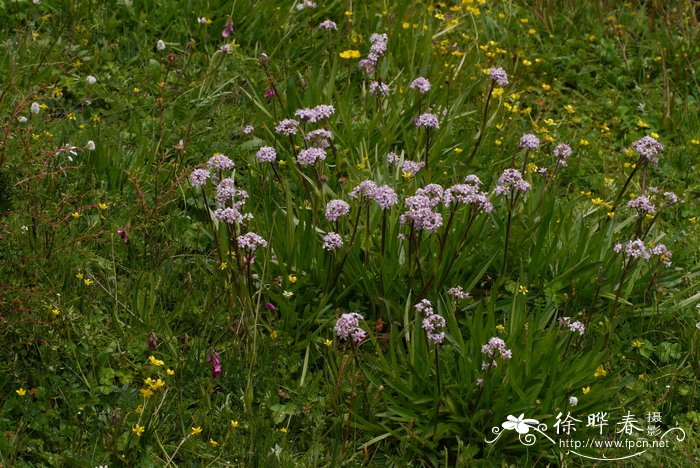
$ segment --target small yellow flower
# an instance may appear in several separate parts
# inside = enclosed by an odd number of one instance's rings
[[[365,163],[363,161],[362,163],[358,163],[356,166],[356,168],[360,170],[364,170],[366,167]]]
[[[600,198],[595,198],[591,200],[592,204],[597,205],[595,206],[600,206],[605,204],[604,200]]]
[[[523,18],[519,19],[520,23],[525,24],[526,24],[530,21],[529,20],[528,18]]]
[[[644,373],[640,374],[638,376],[639,381],[640,380],[645,380],[646,378],[646,374]]]
[[[587,387],[583,387],[582,390],[583,395],[585,395],[589,394],[591,390],[590,386],[585,386]]]
[[[73,112],[71,112],[67,114],[67,116],[68,120],[72,120],[75,121],[76,119],[76,114]]]
[[[641,128],[648,128],[650,125],[644,121],[643,120],[639,120],[637,123],[637,126]]]
[[[410,24],[409,22],[403,22],[402,24],[402,28],[405,29],[409,29],[411,25]]]
[[[608,371],[604,368],[603,364],[599,365],[594,374],[594,378],[595,376],[597,378],[606,376],[608,373]]]
[[[162,366],[164,365],[164,361],[158,359],[151,355],[148,359],[150,364],[156,366]]]
[[[691,139],[690,142],[690,144],[696,145],[700,145],[700,140],[696,139]]]
[[[157,390],[165,386],[165,382],[161,379],[159,378],[150,385],[151,390]]]
[[[504,93],[504,89],[500,87],[498,87],[493,89],[492,94],[493,97],[499,97],[503,95]]]
[[[344,50],[346,51],[340,52],[339,56],[344,59],[355,59],[360,57],[361,55],[359,50]]]
[[[589,141],[585,139],[581,139],[579,142],[580,145],[583,146],[588,146],[590,144]]]
[[[239,423],[237,420],[231,420],[230,422],[230,426],[233,430],[234,429],[238,428],[240,424]]]
[[[528,288],[524,285],[519,285],[518,290],[518,292],[524,295],[525,295],[529,292]]]
[[[278,337],[278,332],[276,330],[272,330],[270,334],[270,338],[273,340],[277,339]]]
[[[496,330],[500,333],[501,333],[506,330],[505,329],[504,325],[500,324],[496,325]]]
[[[458,154],[460,154],[464,151],[463,148],[457,147],[455,149],[454,147],[454,152]]]
[[[102,210],[104,210],[108,209],[108,204],[104,203],[98,203],[98,208]]]
[[[532,62],[526,59],[523,59],[522,62],[523,65],[527,67],[531,66],[532,64]]]
[[[297,277],[296,275],[291,274],[289,275],[288,276],[288,280],[291,284],[295,284],[296,283],[298,278]]]
[[[218,446],[219,444],[218,442],[213,439],[210,439],[209,441],[209,445],[214,448]]]
[[[288,433],[288,429],[285,427],[283,427],[279,429],[280,431],[281,432],[285,434]]]
[[[655,132],[651,132],[650,135],[652,137],[659,140],[660,136],[659,134]]]
[[[409,171],[410,172],[405,172],[402,174],[404,178],[404,179],[408,180],[412,178],[413,177],[413,173]]]
[[[16,390],[16,393],[20,396],[25,396],[27,392],[24,388],[20,388]]]
[[[139,438],[145,429],[144,427],[138,424],[132,428],[132,432],[138,436]]]
[[[153,395],[153,391],[149,388],[142,388],[144,389],[140,389],[139,391],[144,398],[148,398],[152,396]]]
[[[135,412],[138,414],[142,414],[143,410],[144,409],[142,405],[140,405],[135,408]]]
[[[78,212],[75,212],[71,213],[71,216],[75,219],[77,219],[81,217],[81,214]]]
[[[575,113],[575,109],[571,105],[567,105],[563,108],[569,113]]]
[[[82,273],[78,273],[77,275],[76,273],[76,277],[78,280],[82,280],[84,277]]]
[[[693,217],[688,218],[688,220],[690,223],[695,224],[697,222],[697,218],[695,216]]]
[[[51,314],[55,317],[56,317],[60,314],[60,310],[56,308],[54,308],[51,310]]]
[[[344,14],[346,17],[351,17],[353,14],[353,12],[351,11],[345,11]]]
[[[88,278],[84,279],[83,281],[86,286],[89,286],[93,284],[93,280],[92,280]]]
[[[101,119],[102,118],[98,115],[93,115],[91,118],[92,121],[95,122],[99,122]]]
[[[497,139],[494,143],[498,146],[502,145],[502,141]]]
[[[166,374],[169,376],[173,376],[175,375],[175,371],[172,369],[168,368],[166,371]]]
[[[221,262],[219,266],[219,269],[222,270],[222,271],[227,269],[227,262]]]
[[[199,426],[195,427],[192,427],[191,430],[190,434],[191,436],[195,436],[199,435],[202,431],[202,428]]]
[[[324,345],[328,347],[332,346],[333,345],[333,341],[329,339],[327,339],[324,341]]]
[[[608,218],[613,218],[615,214],[614,212],[610,211],[606,213]]]
[[[137,93],[137,94],[141,92],[140,88],[136,87],[134,87],[132,91],[135,93]]]
[[[637,339],[632,342],[632,346],[635,348],[640,348],[644,345],[644,341],[640,339]]]

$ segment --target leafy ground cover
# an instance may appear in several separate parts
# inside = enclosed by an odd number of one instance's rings
[[[0,460],[3,466],[358,466],[548,466],[590,466],[607,457],[612,465],[692,466],[700,461],[698,390],[700,315],[699,203],[700,108],[698,9],[693,1],[584,2],[252,1],[7,1],[1,1],[0,264]],[[627,447],[566,446],[560,441],[591,441],[633,441]],[[649,448],[642,443],[662,440],[668,446]]]

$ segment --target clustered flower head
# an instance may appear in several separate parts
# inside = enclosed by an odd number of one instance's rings
[[[559,319],[559,325],[563,327],[568,327],[571,332],[577,332],[581,335],[583,335],[585,331],[585,326],[582,322],[578,321],[571,322],[571,317],[563,317]]]
[[[321,148],[312,147],[304,150],[300,151],[297,157],[297,162],[301,165],[314,165],[317,161],[321,161],[325,160],[327,156],[325,151]]]
[[[364,70],[367,75],[373,74],[376,68],[379,58],[386,52],[388,45],[388,38],[387,34],[379,34],[375,33],[370,36],[371,47],[367,57],[359,61],[359,67]]]
[[[245,125],[242,130],[243,134],[248,135],[252,134],[254,130],[254,127],[251,125]]]
[[[257,160],[261,162],[267,162],[271,163],[275,161],[277,155],[275,149],[272,147],[267,146],[263,146],[257,151],[256,156]]]
[[[316,129],[306,134],[305,138],[312,146],[325,149],[330,146],[330,141],[333,135],[331,131],[324,129]]]
[[[570,146],[564,143],[558,145],[554,148],[553,155],[558,159],[557,166],[562,167],[567,167],[567,159],[572,155],[572,150]]]
[[[311,0],[304,0],[296,4],[296,9],[298,10],[302,10],[308,8],[314,8],[317,6],[316,2],[315,2]]]
[[[521,138],[519,142],[519,146],[526,149],[533,150],[537,149],[540,144],[540,140],[533,134],[524,134]]]
[[[229,158],[225,154],[217,153],[208,160],[207,165],[212,169],[223,170],[232,169],[235,167],[235,163]]]
[[[415,176],[417,172],[425,166],[425,162],[419,162],[408,160],[404,160],[402,166],[402,173],[406,176],[410,175],[411,176]]]
[[[508,84],[508,76],[505,70],[501,68],[490,68],[488,71],[490,78],[496,82],[500,86],[504,86]]]
[[[678,197],[675,193],[667,191],[663,193],[663,196],[666,201],[667,205],[674,205],[678,203],[679,202],[679,198]]]
[[[631,200],[626,204],[627,208],[636,210],[639,216],[649,215],[653,215],[655,212],[655,207],[649,198],[643,195],[638,196]]]
[[[384,95],[388,95],[390,91],[389,86],[384,83],[376,81],[372,81],[369,86],[369,91],[371,95],[377,96]]]
[[[390,186],[387,185],[377,186],[373,193],[373,199],[379,206],[383,211],[398,203],[398,197],[396,193]]]
[[[337,199],[335,200],[331,200],[326,206],[325,217],[330,221],[337,221],[339,218],[348,214],[350,209],[350,205],[346,202],[342,200]]]
[[[375,190],[377,189],[377,184],[373,181],[368,179],[368,180],[363,181],[348,194],[352,199],[359,197],[368,199],[372,199],[374,195]]]
[[[457,184],[445,190],[443,199],[445,204],[448,205],[455,201],[462,204],[468,205],[472,205],[483,211],[489,213],[493,211],[493,206],[488,199],[486,193],[479,191],[481,183],[480,179],[474,175],[469,175],[466,179],[464,184]]]
[[[259,247],[267,247],[268,243],[267,241],[257,234],[253,232],[249,232],[237,237],[237,243],[239,247],[252,251],[256,250]]]
[[[424,193],[420,194],[417,190],[417,194],[411,197],[407,197],[404,202],[409,209],[400,216],[399,221],[401,225],[405,225],[409,224],[413,227],[420,230],[424,230],[435,233],[443,224],[443,216],[438,212],[433,211],[433,207],[437,205],[434,198]]]
[[[205,185],[207,180],[210,176],[210,171],[203,169],[195,169],[190,176],[190,181],[193,186],[197,187],[201,187]]]
[[[277,133],[282,134],[286,136],[290,136],[295,135],[298,131],[299,124],[298,121],[291,119],[284,119],[278,123],[275,129]]]
[[[435,114],[429,113],[424,113],[415,118],[414,118],[413,122],[417,127],[421,127],[439,129],[439,122],[438,118]]]
[[[353,312],[341,314],[341,317],[337,320],[334,328],[335,332],[340,339],[347,340],[350,336],[356,344],[360,342],[366,337],[366,332],[359,327],[359,321],[364,319],[363,315]]]
[[[242,205],[248,198],[248,193],[244,190],[236,188],[233,179],[225,178],[218,183],[216,189],[216,201],[221,205],[225,205],[230,201],[234,205]]]
[[[466,299],[470,297],[469,293],[465,292],[461,286],[457,286],[450,288],[447,292],[447,294],[452,296],[460,300]]]
[[[413,80],[409,87],[410,89],[414,89],[418,90],[422,94],[427,93],[431,88],[431,84],[429,80],[423,77],[418,77]]]
[[[648,247],[641,239],[637,239],[623,244],[624,243],[618,243],[615,245],[613,250],[618,253],[622,252],[629,257],[636,259],[642,258],[640,259],[648,260],[653,256],[657,256],[662,263],[667,266],[671,265],[672,252],[663,244],[658,244],[652,247]]]
[[[658,164],[658,154],[664,150],[664,146],[651,136],[646,136],[632,143],[632,147],[636,153],[643,157],[653,164]]]
[[[334,114],[335,110],[334,106],[330,105],[319,105],[313,108],[304,108],[300,109],[295,112],[295,116],[304,122],[313,123],[326,119],[330,118]]]
[[[427,339],[436,344],[440,344],[444,341],[445,333],[440,330],[446,326],[446,321],[442,316],[434,312],[431,302],[427,299],[424,299],[415,305],[416,310],[422,313],[424,316],[422,323],[422,327],[426,332]]]
[[[505,169],[501,176],[499,177],[497,186],[495,189],[495,193],[499,195],[507,194],[515,190],[519,190],[524,192],[530,189],[530,184],[523,179],[520,171],[510,168],[512,169]]]
[[[482,363],[482,369],[486,369],[497,366],[496,358],[509,359],[512,357],[512,351],[508,349],[504,340],[498,337],[492,337],[481,349],[482,353],[485,354],[492,359],[491,362],[486,362]]]
[[[336,23],[329,19],[325,20],[319,24],[319,28],[323,30],[333,31],[337,30],[337,26]]]
[[[343,246],[343,241],[341,235],[334,232],[332,232],[325,235],[323,239],[323,244],[322,249],[329,251],[335,251]]]

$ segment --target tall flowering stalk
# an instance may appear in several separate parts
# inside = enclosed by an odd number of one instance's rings
[[[503,275],[505,275],[507,267],[509,240],[513,215],[515,207],[521,193],[527,192],[531,187],[529,183],[522,179],[522,175],[517,169],[506,169],[499,178],[497,187],[495,189],[496,195],[506,195],[508,212],[504,245],[504,252],[502,268]]]
[[[488,70],[490,81],[489,87],[482,116],[482,120],[478,135],[471,152],[466,161],[467,165],[471,164],[480,146],[486,131],[486,126],[490,101],[496,85],[500,86],[504,86],[508,84],[508,74],[501,68],[492,68]]]
[[[664,150],[664,146],[651,136],[646,136],[632,143],[632,148],[639,156],[638,160],[612,205],[610,212],[614,213],[619,203],[627,189],[632,179],[640,167],[642,167],[642,194],[646,193],[646,173],[648,163],[658,165],[658,155]]]
[[[422,327],[426,334],[428,341],[434,344],[435,368],[435,377],[436,381],[434,397],[434,436],[437,441],[437,426],[439,418],[439,410],[441,398],[441,389],[440,368],[439,349],[445,337],[445,333],[441,330],[447,325],[445,319],[440,315],[434,312],[431,302],[427,299],[424,299],[415,305],[415,309],[419,312],[423,314]]]

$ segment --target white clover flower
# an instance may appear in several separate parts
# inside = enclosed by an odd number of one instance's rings
[[[158,40],[156,44],[156,48],[158,51],[162,51],[165,50],[166,46],[165,42],[162,40]]]
[[[86,81],[88,85],[94,85],[97,81],[96,77],[92,76],[93,75],[89,75],[86,77]]]

